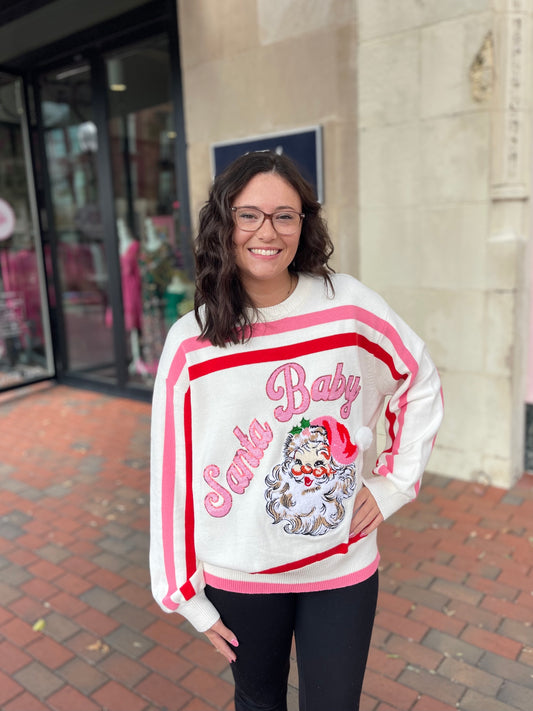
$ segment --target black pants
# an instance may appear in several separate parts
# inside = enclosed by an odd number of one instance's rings
[[[287,711],[286,699],[291,645],[294,633],[299,677],[299,695],[300,711],[357,711],[370,644],[378,592],[378,572],[370,578],[355,586],[309,593],[243,594],[223,591],[207,586],[206,593],[220,613],[223,623],[234,632],[239,642],[239,646],[235,651],[238,659],[231,666],[235,682],[235,711]]]

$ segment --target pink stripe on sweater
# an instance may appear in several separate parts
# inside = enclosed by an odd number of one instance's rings
[[[175,435],[173,403],[173,385],[167,381],[166,388],[164,449],[162,479],[162,491],[165,491],[165,495],[162,499],[161,504],[163,525],[162,529],[164,562],[168,586],[168,591],[162,602],[170,609],[175,610],[178,606],[171,597],[177,589],[174,550],[173,532],[173,512],[175,493]]]
[[[257,337],[267,335],[278,334],[308,328],[327,323],[344,320],[355,320],[365,324],[379,332],[384,333],[391,328],[387,322],[366,309],[352,305],[346,305],[326,309],[301,316],[293,316],[266,323],[258,323],[253,325],[252,336]]]

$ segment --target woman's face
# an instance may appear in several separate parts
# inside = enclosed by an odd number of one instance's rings
[[[274,228],[271,220],[266,218],[261,226],[254,232],[242,230],[236,224],[233,235],[236,263],[245,289],[251,294],[264,287],[268,288],[270,292],[279,291],[280,301],[287,296],[287,288],[291,286],[288,268],[297,252],[301,230],[301,220],[296,231],[289,235],[279,234]],[[257,208],[267,214],[280,210],[291,210],[301,213],[302,207],[300,198],[296,190],[276,173],[259,173],[253,177],[233,201],[233,207]]]

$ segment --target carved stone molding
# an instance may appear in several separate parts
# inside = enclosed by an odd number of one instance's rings
[[[494,106],[493,123],[493,135],[492,198],[496,200],[517,199],[526,199],[529,195],[530,152],[529,140],[531,115],[527,100],[531,91],[527,80],[530,57],[530,41],[529,41],[531,17],[526,10],[529,4],[524,0],[508,0],[506,12],[497,14],[496,49],[497,72],[499,88],[497,105]]]

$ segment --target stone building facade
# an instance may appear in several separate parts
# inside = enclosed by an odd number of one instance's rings
[[[533,47],[531,43],[533,4],[526,0],[197,0],[177,0],[191,204],[193,216],[203,202],[211,177],[211,148],[214,143],[320,125],[323,133],[324,207],[336,247],[335,270],[350,273],[381,293],[426,341],[442,376],[446,405],[445,420],[430,463],[432,472],[508,487],[523,473],[528,369],[531,212],[530,199]]]

